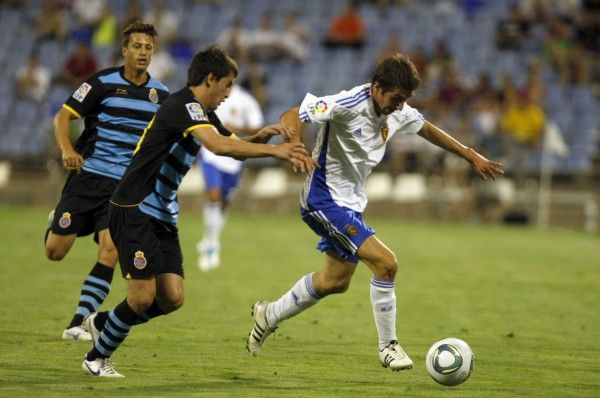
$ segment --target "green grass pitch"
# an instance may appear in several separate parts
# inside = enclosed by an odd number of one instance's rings
[[[398,333],[401,343],[415,362],[413,370],[395,373],[381,367],[376,354],[376,334],[369,302],[369,271],[361,264],[347,293],[329,297],[305,313],[282,324],[277,333],[267,341],[261,356],[253,359],[244,348],[245,338],[251,327],[250,307],[257,298],[274,299],[286,291],[299,277],[322,266],[324,257],[314,249],[316,238],[297,217],[231,214],[224,235],[221,268],[206,274],[196,268],[195,244],[201,232],[201,215],[183,213],[180,228],[186,266],[186,302],[181,310],[136,328],[114,356],[115,367],[127,377],[119,380],[95,379],[81,371],[81,360],[90,343],[60,341],[60,336],[75,307],[82,280],[95,261],[96,246],[88,238],[80,239],[65,261],[54,263],[45,259],[41,245],[47,210],[0,207],[1,230],[0,355],[0,397],[254,397],[600,397],[600,236],[560,230],[541,233],[535,230],[470,225],[426,224],[367,218],[382,240],[397,252],[400,268],[397,279]],[[444,387],[435,383],[425,371],[424,356],[431,343],[449,335],[467,340],[475,352],[475,368],[470,380],[457,387]],[[117,273],[105,308],[110,308],[124,298],[124,283]]]

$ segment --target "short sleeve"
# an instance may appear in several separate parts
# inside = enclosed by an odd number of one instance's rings
[[[404,104],[402,111],[396,111],[392,113],[388,119],[388,126],[392,133],[405,134],[416,134],[421,130],[425,121],[423,116],[417,109],[413,108],[407,104]]]
[[[300,106],[299,115],[301,122],[306,123],[312,123],[323,124],[330,120],[334,119],[339,113],[339,106],[335,101],[335,96],[316,97],[310,93],[307,93]]]
[[[78,118],[82,118],[97,112],[105,93],[104,85],[94,76],[80,85],[78,89],[67,99],[63,106],[65,108],[71,113]]]

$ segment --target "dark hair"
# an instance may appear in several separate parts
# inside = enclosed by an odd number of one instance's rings
[[[223,50],[216,45],[211,45],[206,49],[197,53],[193,59],[188,70],[188,86],[195,86],[201,84],[210,73],[213,73],[218,80],[232,74],[237,78],[238,72],[238,68],[236,62]]]
[[[412,91],[416,90],[420,83],[420,78],[415,66],[405,54],[396,53],[386,58],[377,65],[375,70],[371,79],[371,83],[379,83],[383,91],[386,92],[396,88],[400,88]]]
[[[122,33],[123,38],[122,41],[122,47],[127,47],[130,40],[131,34],[136,33],[142,33],[151,36],[154,40],[158,34],[154,26],[149,23],[145,23],[141,21],[134,21],[125,28]]]

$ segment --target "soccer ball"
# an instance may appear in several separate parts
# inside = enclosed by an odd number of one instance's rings
[[[473,369],[474,356],[472,351],[468,344],[462,340],[451,337],[438,341],[431,346],[426,356],[426,367],[428,372],[435,381],[443,385],[450,386],[458,385],[468,379]]]

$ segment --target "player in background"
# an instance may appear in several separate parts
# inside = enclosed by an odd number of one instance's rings
[[[284,320],[294,316],[314,305],[327,295],[346,292],[359,260],[363,261],[373,273],[370,283],[370,299],[378,336],[379,359],[383,367],[388,367],[395,371],[412,368],[413,363],[400,346],[396,333],[396,309],[395,280],[398,264],[394,252],[375,236],[374,232],[361,217],[368,201],[364,190],[367,177],[383,157],[386,143],[393,134],[417,134],[438,146],[462,157],[469,162],[473,170],[484,179],[503,173],[501,164],[487,159],[472,149],[465,146],[437,127],[426,121],[420,113],[406,103],[420,84],[417,70],[406,55],[396,54],[385,59],[376,67],[370,82],[333,95],[317,97],[307,93],[300,107],[290,109],[282,115],[281,122],[299,131],[301,123],[316,123],[321,125],[313,155],[319,166],[307,178],[300,196],[302,219],[321,239],[316,248],[326,254],[324,269],[301,277],[292,288],[275,302],[259,301],[252,306],[255,323],[247,339],[247,348],[252,355],[257,356],[265,340]]]
[[[201,150],[201,161],[199,165],[203,174],[206,187],[206,200],[203,211],[204,219],[204,234],[202,240],[196,245],[199,255],[198,266],[203,272],[216,268],[220,265],[220,235],[226,221],[225,210],[238,183],[242,172],[243,162],[233,158],[216,155],[203,146]],[[239,134],[248,135],[255,134],[264,123],[263,115],[258,102],[251,94],[235,83],[229,97],[216,110],[217,115],[226,128]]]
[[[116,250],[108,231],[108,202],[131,159],[136,144],[142,132],[168,94],[167,88],[148,74],[147,70],[152,58],[157,33],[153,25],[135,21],[123,30],[122,52],[124,59],[123,66],[109,68],[99,71],[82,84],[64,104],[54,117],[55,138],[62,153],[62,165],[70,171],[59,202],[49,218],[50,225],[45,238],[45,254],[51,260],[60,261],[67,255],[77,237],[95,233],[98,244],[97,261],[84,281],[75,313],[61,336],[65,340],[91,340],[91,336],[82,325],[83,318],[96,311],[108,295],[115,267],[118,260]],[[70,137],[70,120],[84,117],[85,128],[73,146]]]
[[[187,86],[168,97],[142,135],[130,165],[111,199],[109,209],[109,229],[117,248],[122,275],[126,279],[127,297],[112,310],[92,314],[85,321],[94,341],[93,349],[84,357],[82,368],[93,376],[106,377],[123,377],[114,368],[110,358],[127,336],[131,327],[176,310],[182,306],[184,298],[183,260],[177,229],[178,212],[177,191],[182,179],[194,162],[202,145],[219,155],[233,156],[242,159],[252,157],[271,156],[291,162],[294,170],[310,171],[315,163],[299,142],[271,145],[240,140],[223,127],[214,111],[228,96],[238,71],[236,64],[226,53],[214,45],[195,55],[189,68]],[[294,131],[285,125],[277,124],[265,127],[252,137],[247,137],[249,141],[266,142],[272,135],[281,134],[288,140],[293,139]]]

